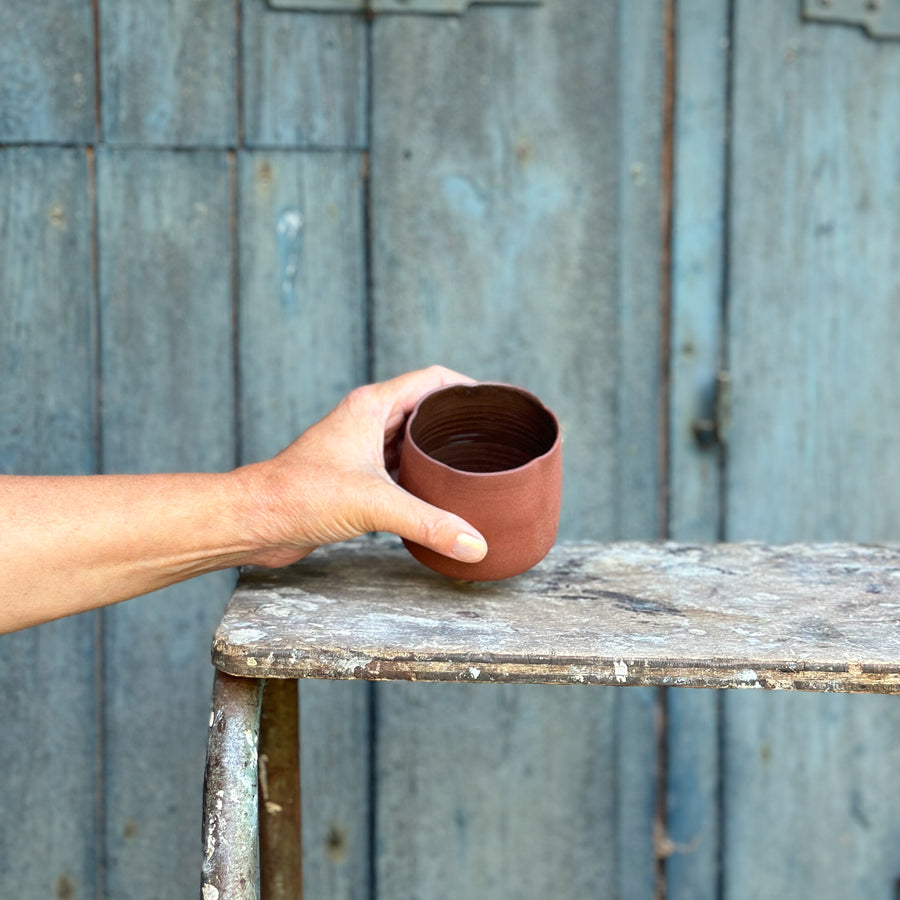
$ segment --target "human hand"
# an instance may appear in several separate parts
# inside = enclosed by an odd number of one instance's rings
[[[448,556],[467,562],[479,562],[488,551],[483,536],[460,517],[423,502],[398,486],[388,473],[397,469],[405,419],[422,395],[440,386],[457,383],[469,383],[473,380],[443,367],[435,366],[353,390],[335,409],[274,458],[238,469],[234,474],[241,480],[242,512],[252,528],[258,549],[250,560],[259,565],[277,567],[297,561],[321,545],[345,540],[367,532],[382,531],[394,533]]]

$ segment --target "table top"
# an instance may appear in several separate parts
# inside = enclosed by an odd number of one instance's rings
[[[570,543],[557,545],[543,562],[525,574],[499,583],[451,582],[416,563],[396,539],[382,536],[322,549],[295,565],[281,570],[245,569],[213,640],[213,665],[229,674],[248,677],[636,685],[882,692],[900,692],[900,547],[851,544],[793,544]]]

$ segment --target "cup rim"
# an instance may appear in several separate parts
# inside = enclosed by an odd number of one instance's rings
[[[406,419],[404,426],[404,441],[433,465],[450,472],[475,478],[495,478],[521,472],[554,454],[562,441],[562,432],[557,416],[535,394],[516,385],[498,381],[478,381],[474,382],[459,382],[443,385],[428,392],[420,397]],[[556,430],[555,440],[546,451],[522,464],[512,468],[483,472],[460,469],[438,460],[421,448],[411,435],[411,426],[423,403],[436,394],[449,390],[470,388],[477,389],[484,387],[500,388],[512,391],[527,398],[549,416]]]

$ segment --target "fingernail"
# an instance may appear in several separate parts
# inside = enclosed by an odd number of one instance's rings
[[[457,559],[461,561],[474,563],[483,559],[487,552],[487,546],[484,540],[466,533],[460,533],[457,537],[452,548],[452,555]]]

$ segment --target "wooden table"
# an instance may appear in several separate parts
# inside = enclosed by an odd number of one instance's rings
[[[900,547],[839,544],[768,546],[760,544],[580,543],[557,546],[543,563],[525,575],[504,582],[475,584],[449,581],[419,566],[393,538],[364,539],[320,552],[287,570],[245,570],[215,635],[211,654],[216,668],[204,809],[203,900],[257,897],[257,846],[264,899],[301,896],[297,682],[299,678],[668,686],[896,693],[900,684]]]

